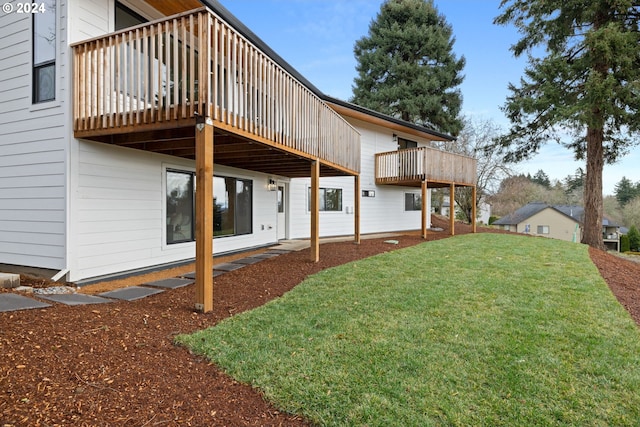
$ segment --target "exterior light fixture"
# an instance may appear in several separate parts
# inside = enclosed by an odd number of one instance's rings
[[[277,190],[277,186],[275,180],[269,177],[267,187],[268,191],[275,191]]]

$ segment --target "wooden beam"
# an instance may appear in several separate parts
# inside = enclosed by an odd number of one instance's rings
[[[453,236],[455,235],[455,184],[451,182],[450,187],[450,207],[449,211],[450,229],[450,235]]]
[[[320,164],[319,160],[316,160],[311,163],[311,198],[310,202],[311,216],[311,229],[310,233],[311,257],[312,262],[319,262],[319,188],[320,168]]]
[[[472,188],[472,214],[471,212],[472,219],[471,217],[472,225],[472,232],[475,233],[477,232],[477,223],[476,219],[477,215],[476,201],[477,193],[477,189],[475,185]]]
[[[361,191],[360,176],[355,174],[354,179],[354,241],[356,244],[360,244],[360,214],[361,206],[360,208],[361,195]]]
[[[427,180],[423,180],[421,187],[421,206],[422,204],[421,213],[421,218],[422,238],[425,239],[427,238],[427,217],[428,213],[427,192]]]
[[[210,312],[213,308],[213,169],[214,153],[213,126],[211,120],[199,116],[200,123],[196,124],[196,211],[195,215],[196,225],[196,293],[195,309],[204,313]]]

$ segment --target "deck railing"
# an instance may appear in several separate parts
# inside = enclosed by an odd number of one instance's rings
[[[210,10],[202,8],[110,34],[73,45],[74,65],[74,129],[78,137],[102,134],[132,132],[131,127],[140,126],[164,128],[180,125],[193,120],[195,114],[210,116],[216,125],[243,136],[259,140],[311,158],[319,158],[351,171],[360,171],[359,133],[315,94],[267,55]]]
[[[407,184],[420,182],[424,180],[442,183],[453,183],[465,185],[475,185],[477,177],[477,160],[471,157],[427,147],[420,147],[380,153],[376,154],[376,182],[380,184]]]

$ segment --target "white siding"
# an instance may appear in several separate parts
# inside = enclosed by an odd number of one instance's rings
[[[421,188],[389,185],[375,185],[375,153],[397,150],[397,143],[393,141],[393,134],[412,140],[417,140],[419,146],[426,146],[429,141],[409,135],[403,135],[395,131],[350,118],[346,118],[361,134],[361,190],[375,190],[375,197],[361,197],[361,233],[365,234],[400,231],[417,230],[421,229],[421,211],[405,211],[405,193],[410,192],[420,194]],[[353,198],[354,177],[327,178],[320,179],[320,187],[343,188],[343,212],[320,212],[320,235],[324,237],[354,234]],[[310,182],[308,178],[292,179],[291,186],[291,238],[310,238],[310,218],[307,201]],[[429,201],[428,209],[430,212],[430,199]]]
[[[195,243],[165,245],[165,189],[163,180],[166,168],[192,170],[196,167],[193,161],[80,140],[79,147],[79,169],[77,189],[73,195],[73,203],[77,214],[73,244],[77,254],[71,269],[70,280],[74,281],[193,258],[195,254]],[[213,174],[253,180],[253,234],[214,239],[214,252],[219,253],[274,243],[276,239],[276,193],[267,191],[266,184],[268,179],[266,175],[215,165]]]
[[[65,243],[67,146],[65,138],[68,132],[67,100],[68,96],[65,75],[68,69],[66,26],[66,1],[57,0],[56,55],[56,101],[32,106],[32,15],[14,13],[0,14],[0,263],[5,263],[55,269],[65,268],[66,247]]]
[[[103,35],[112,31],[114,27],[114,9],[115,5],[113,0],[69,0],[71,5],[70,9],[74,12],[70,15],[71,19],[69,27],[69,36],[71,44],[84,40]]]

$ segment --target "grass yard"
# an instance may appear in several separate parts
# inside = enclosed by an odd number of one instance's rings
[[[528,426],[575,425],[584,426],[637,425],[640,415],[640,333],[627,312],[620,306],[590,260],[586,246],[542,238],[483,233],[430,242],[326,270],[311,277],[283,297],[257,309],[228,319],[214,327],[176,340],[208,358],[238,380],[252,384],[283,410],[298,414],[321,426],[432,426],[445,425]]]

